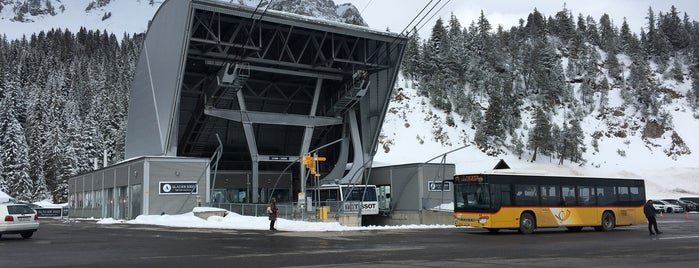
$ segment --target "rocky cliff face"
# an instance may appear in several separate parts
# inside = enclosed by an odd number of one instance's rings
[[[276,0],[271,2],[270,9],[291,13],[331,20],[351,24],[363,26],[368,26],[355,6],[349,3],[345,4],[337,5],[331,0]],[[246,4],[250,5],[251,0],[238,0],[238,4]],[[268,5],[270,1],[262,1],[260,8],[264,8]]]
[[[55,16],[65,8],[58,1],[52,0],[47,1],[33,0],[26,1],[22,0],[0,0],[0,13],[2,15],[1,19],[7,19],[11,21],[26,22],[35,22],[32,17],[48,15],[49,16]],[[54,5],[58,3],[58,6]]]
[[[218,0],[224,2],[228,2],[251,6],[259,5],[263,9],[270,5],[269,9],[309,16],[356,25],[367,26],[360,13],[354,5],[350,4],[345,4],[337,5],[331,0],[279,0],[273,1],[263,0],[262,2],[255,0]],[[44,18],[58,15],[66,11],[66,6],[63,2],[64,0],[0,0],[0,20],[6,20],[14,22],[31,23],[41,23]],[[96,12],[103,13],[102,20],[110,19],[111,8],[115,2],[122,1],[132,1],[135,9],[138,5],[146,3],[152,6],[159,6],[163,1],[147,0],[69,0],[74,2],[71,3],[70,8],[78,8],[85,13]],[[150,18],[142,18],[146,21]]]

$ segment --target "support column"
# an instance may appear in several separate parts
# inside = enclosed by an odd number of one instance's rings
[[[301,157],[309,151],[312,137],[314,130],[314,126],[306,126],[304,132],[300,155]],[[317,111],[320,93],[323,79],[318,77],[314,93],[311,109],[309,113],[310,116],[315,116]],[[301,164],[300,167],[300,192],[306,193],[306,170],[305,166]]]
[[[260,197],[258,192],[259,190],[259,153],[256,146],[256,142],[253,128],[252,123],[246,115],[247,111],[242,90],[237,91],[237,97],[241,112],[241,120],[246,138],[247,143],[252,162],[252,182],[251,197],[250,202],[254,203],[258,202]]]

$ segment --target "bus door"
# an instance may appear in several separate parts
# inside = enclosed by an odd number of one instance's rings
[[[491,208],[488,210],[495,212],[500,211],[501,207],[505,206],[506,207],[512,205],[511,198],[511,186],[508,184],[490,184],[490,193],[492,201]],[[501,215],[491,218],[494,224],[502,223],[509,224],[513,219],[505,214],[500,213],[496,213],[492,215]]]
[[[390,185],[382,185],[377,187],[378,194],[379,210],[384,211],[390,211],[391,209],[391,194]]]

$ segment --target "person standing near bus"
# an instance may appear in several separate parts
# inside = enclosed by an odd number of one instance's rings
[[[267,209],[267,212],[269,216],[270,224],[270,230],[275,231],[276,231],[275,225],[278,215],[278,208],[276,204],[276,198],[272,198],[271,201],[270,205]]]
[[[656,215],[656,211],[654,207],[653,206],[652,200],[648,200],[644,206],[644,213],[648,221],[648,228],[650,235],[658,234],[662,234],[663,233],[658,230],[657,222],[655,217]],[[655,232],[654,234],[653,230],[654,228]]]

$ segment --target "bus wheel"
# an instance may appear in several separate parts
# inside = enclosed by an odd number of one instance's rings
[[[614,215],[611,212],[607,211],[603,213],[602,217],[601,226],[599,229],[604,232],[612,231],[615,227],[615,219]]]
[[[487,228],[487,230],[491,233],[498,233],[500,229],[496,228]]]
[[[536,226],[536,221],[533,215],[529,213],[523,213],[520,217],[520,223],[519,232],[523,234],[531,234],[534,230]]]

